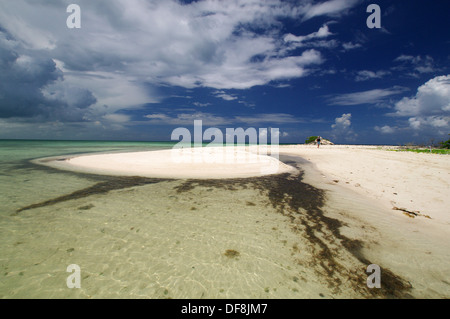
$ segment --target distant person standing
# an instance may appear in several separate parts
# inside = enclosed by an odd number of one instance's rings
[[[316,140],[317,144],[318,149],[319,148],[321,143],[321,138],[319,135]]]

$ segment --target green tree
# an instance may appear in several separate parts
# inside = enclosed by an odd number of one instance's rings
[[[444,141],[439,143],[441,146],[441,148],[448,149],[450,149],[450,139],[448,139],[448,140],[444,142]]]
[[[319,136],[311,136],[309,137],[305,140],[305,144],[309,144],[310,143],[315,142],[318,137]]]

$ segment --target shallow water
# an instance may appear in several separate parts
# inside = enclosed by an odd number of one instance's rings
[[[302,182],[302,161],[294,158],[281,159],[300,168],[297,173],[257,178],[224,180],[172,180],[99,176],[60,171],[29,163],[33,158],[91,152],[130,151],[168,148],[171,144],[151,143],[0,141],[0,242],[0,297],[5,298],[301,298],[339,298],[408,297],[413,293],[410,282],[386,268],[382,290],[367,289],[365,269],[377,250],[367,252],[371,238],[359,238],[347,222],[340,222],[338,214],[350,207],[371,212],[371,208],[355,202],[330,206],[330,197],[324,191]],[[81,289],[68,289],[66,279],[70,274],[66,270],[73,263],[81,268]]]

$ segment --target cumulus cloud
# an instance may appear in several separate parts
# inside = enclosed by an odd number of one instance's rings
[[[395,105],[396,111],[395,115],[402,116],[425,116],[449,114],[450,112],[450,75],[439,76],[430,80],[418,88],[416,95],[413,97],[406,97],[401,100]]]
[[[424,129],[429,128],[433,128],[437,129],[444,128],[449,129],[450,127],[449,122],[450,124],[450,117],[448,116],[430,116],[428,117],[413,117],[408,119],[408,120],[410,127],[416,130]]]
[[[149,103],[161,102],[162,98],[157,92],[160,86],[176,86],[184,88],[245,89],[260,85],[307,76],[313,68],[325,61],[319,49],[338,45],[330,39],[332,35],[327,25],[299,41],[295,37],[285,42],[281,20],[288,18],[302,21],[321,16],[338,17],[356,5],[357,1],[332,0],[319,3],[307,0],[298,4],[289,1],[273,0],[232,0],[228,1],[206,0],[187,3],[174,0],[120,0],[107,2],[82,0],[77,1],[82,10],[82,29],[70,29],[66,27],[66,0],[47,1],[14,0],[0,3],[0,118],[40,116],[68,121],[90,121],[97,124],[115,117],[107,117],[122,110],[139,108]],[[292,44],[307,43],[309,47],[294,51]],[[236,97],[225,92],[218,97],[230,100]]]
[[[392,134],[396,132],[396,129],[388,125],[384,125],[386,126],[378,127],[380,126],[375,126],[375,130],[383,134]]]
[[[70,85],[65,81],[63,72],[58,67],[56,62],[44,52],[30,50],[5,30],[0,29],[0,118],[26,118],[39,117],[50,120],[79,121],[83,120],[87,108],[96,102],[96,98],[90,90]]]
[[[175,1],[154,1],[150,3],[137,0],[119,0],[103,5],[90,1],[80,1],[79,4],[83,10],[83,27],[76,31],[67,29],[60,19],[65,17],[56,10],[64,8],[64,2],[40,3],[38,12],[45,16],[52,15],[45,24],[33,16],[27,17],[36,6],[31,2],[19,0],[12,5],[2,7],[1,21],[7,29],[14,29],[14,35],[29,46],[51,49],[53,57],[63,62],[67,69],[73,71],[86,71],[124,73],[139,80],[155,84],[165,83],[190,88],[204,86],[220,89],[247,88],[280,79],[300,77],[306,74],[307,65],[322,63],[318,52],[310,51],[300,56],[280,56],[280,52],[284,49],[282,41],[278,41],[280,34],[278,18],[283,17],[300,17],[314,11],[316,15],[340,12],[340,5],[317,10],[318,6],[310,5],[294,10],[291,4],[280,1],[223,1],[207,0],[185,4]],[[19,12],[34,28],[32,33],[29,29],[14,28],[19,22],[12,17]],[[49,35],[38,47],[29,40],[37,31]],[[324,37],[330,34],[325,25],[311,37]],[[249,26],[263,28],[265,32],[254,33]],[[263,58],[255,60],[255,55]]]
[[[96,103],[96,99],[93,95],[91,91],[87,89],[68,85],[64,80],[60,80],[52,83],[46,86],[41,89],[43,96],[49,100],[52,100],[56,102],[65,102],[68,107],[75,108],[84,109],[95,103]]]
[[[339,130],[347,130],[351,125],[351,113],[347,113],[349,114],[343,114],[342,116],[335,119],[335,124],[332,125],[332,129]]]
[[[351,126],[351,122],[352,114],[350,113],[345,113],[347,114],[342,114],[342,116],[335,119],[335,123],[331,125],[332,131],[331,136],[335,139],[341,139],[348,142],[354,141],[358,135],[352,130]]]
[[[3,27],[28,48],[33,49],[48,50],[71,71],[124,72],[152,82],[166,82],[187,87],[208,86],[219,88],[246,88],[255,85],[252,79],[263,75],[262,83],[279,78],[280,70],[294,68],[297,72],[291,72],[287,77],[302,76],[306,65],[320,62],[317,54],[311,51],[302,57],[274,57],[280,49],[277,39],[278,33],[257,34],[245,29],[245,25],[261,26],[269,31],[276,30],[278,17],[312,16],[334,14],[352,6],[341,1],[332,1],[316,5],[308,4],[293,11],[290,4],[279,1],[202,1],[185,4],[174,1],[156,1],[149,3],[137,0],[117,1],[103,5],[90,1],[79,1],[83,11],[83,28],[74,32],[65,28],[64,14],[60,13],[65,7],[65,1],[41,2],[37,5],[27,1],[19,0],[12,4],[2,5],[0,14]],[[331,34],[325,25],[306,39],[326,37]],[[251,58],[258,54],[267,57],[261,61],[251,63]],[[248,77],[238,76],[246,71],[252,71]],[[235,82],[230,79],[238,77]]]
[[[415,96],[403,98],[395,104],[395,108],[396,112],[387,115],[398,117],[407,117],[408,121],[409,127],[416,131],[433,130],[438,134],[442,135],[447,134],[450,127],[450,75],[444,75],[435,77],[419,87]]]

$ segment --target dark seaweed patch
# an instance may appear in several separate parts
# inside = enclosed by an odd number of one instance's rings
[[[187,180],[175,188],[178,193],[189,192],[197,187],[216,188],[227,190],[236,190],[249,187],[260,190],[262,196],[267,196],[272,206],[280,213],[289,218],[292,224],[291,229],[301,237],[307,239],[308,245],[313,255],[313,261],[311,265],[319,276],[325,280],[328,286],[336,293],[340,292],[340,286],[344,282],[363,297],[398,298],[411,298],[409,291],[412,287],[409,283],[386,268],[382,268],[382,289],[369,289],[366,282],[367,278],[366,267],[372,263],[364,257],[362,252],[363,242],[349,238],[341,234],[340,229],[344,224],[339,220],[325,216],[322,210],[325,203],[325,192],[308,184],[302,182],[303,173],[299,172],[295,174],[284,174],[253,178],[241,178],[221,180]],[[345,251],[355,258],[351,264],[356,264],[355,269],[344,266],[340,259]],[[294,254],[300,254],[299,250],[293,249]]]
[[[113,190],[115,190],[157,183],[168,180],[162,179],[149,178],[137,177],[111,177],[106,181],[98,183],[90,187],[76,191],[70,194],[61,196],[59,197],[42,202],[34,204],[21,208],[16,211],[16,214],[26,210],[48,206],[67,201],[77,199],[84,198],[92,195],[99,194],[105,194]],[[83,207],[86,209],[88,207]]]
[[[225,251],[224,255],[229,258],[237,258],[241,255],[240,254],[238,251],[230,249],[229,249]]]
[[[92,204],[91,204],[77,208],[80,210],[91,210],[89,209],[96,207]]]

